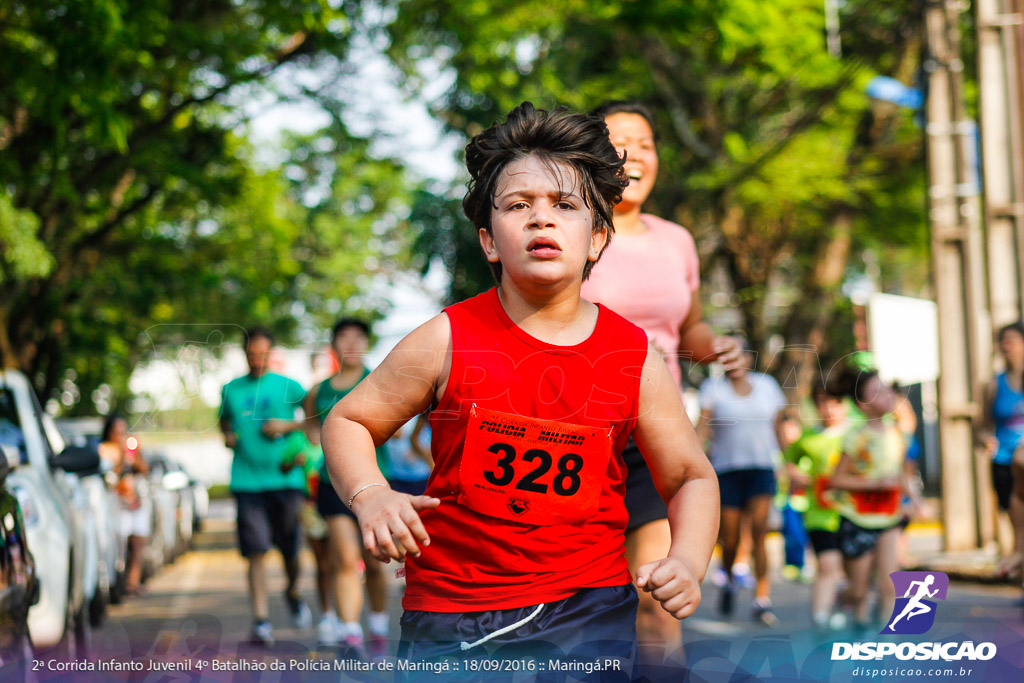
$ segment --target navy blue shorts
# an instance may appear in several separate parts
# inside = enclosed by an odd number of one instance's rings
[[[775,470],[767,468],[741,469],[718,473],[721,502],[721,508],[744,508],[751,499],[760,496],[775,496],[776,486]]]
[[[503,666],[503,663],[533,660],[538,668],[525,671],[540,680],[564,680],[566,674],[587,680],[626,681],[631,680],[637,649],[636,618],[638,598],[632,583],[614,587],[586,588],[567,598],[543,606],[532,619],[515,629],[465,650],[460,643],[472,644],[503,628],[524,620],[537,610],[537,606],[503,610],[463,613],[446,613],[406,610],[401,619],[401,639],[397,653],[399,658],[411,662],[436,662],[451,660],[461,663],[459,673],[446,672],[446,676],[467,680],[502,678],[524,680],[524,672],[475,669],[465,660],[473,660],[481,667]],[[551,670],[551,661],[564,665],[563,671]]]
[[[390,479],[389,483],[392,489],[398,492],[415,496],[424,495],[426,490],[427,483],[427,479],[413,481],[398,479]]]
[[[631,437],[621,455],[627,468],[627,476],[625,484],[625,503],[629,516],[627,531],[631,531],[651,522],[667,518],[667,506],[654,485],[650,470],[639,448]]]
[[[318,486],[316,503],[319,514],[325,519],[333,516],[344,515],[356,520],[355,515],[345,504],[338,495],[329,479],[325,480],[321,479],[320,485]]]
[[[277,547],[287,561],[298,556],[300,544],[300,531],[299,516],[301,507],[305,500],[304,492],[296,490],[273,490],[256,492],[234,492],[237,509],[237,529],[240,551],[243,556],[248,557],[262,554],[270,550],[272,545]]]

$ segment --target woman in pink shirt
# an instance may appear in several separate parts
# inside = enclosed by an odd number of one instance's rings
[[[720,361],[727,370],[740,366],[743,354],[739,344],[732,338],[716,336],[703,318],[699,295],[699,261],[693,238],[684,227],[641,211],[642,204],[648,198],[657,176],[658,164],[653,113],[644,105],[636,102],[612,102],[599,107],[593,114],[605,117],[613,145],[626,156],[625,171],[631,180],[614,212],[614,237],[582,288],[584,299],[602,303],[645,330],[651,342],[664,354],[670,370],[681,390],[680,357],[701,362]],[[626,503],[630,518],[626,534],[626,548],[630,571],[667,553],[670,539],[666,508],[639,450],[632,441],[622,455],[630,471],[626,484]],[[650,594],[641,593],[637,623],[640,644],[664,648],[666,654],[681,647],[680,623],[664,610]]]

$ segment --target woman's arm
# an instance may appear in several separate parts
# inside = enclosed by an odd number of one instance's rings
[[[651,471],[656,488],[668,505],[668,516],[671,533],[671,544],[666,559],[644,565],[637,570],[637,585],[660,601],[664,609],[678,618],[685,618],[694,612],[700,602],[700,582],[706,573],[718,532],[719,520],[719,495],[717,478],[688,419],[673,378],[653,346],[648,352],[641,378],[638,422],[633,435]]]
[[[443,390],[450,367],[451,333],[447,315],[443,313],[415,330],[402,340],[380,365],[337,404],[325,419],[322,431],[322,443],[330,478],[342,500],[350,504],[360,523],[365,547],[382,561],[403,559],[406,551],[419,555],[419,544],[429,545],[429,539],[417,511],[438,506],[440,500],[424,496],[411,496],[391,491],[377,464],[375,448],[383,443],[403,424],[426,409]]]
[[[703,318],[702,307],[699,296],[699,290],[694,290],[691,294],[691,305],[689,313],[679,328],[679,356],[700,363],[720,362],[726,372],[743,363],[743,352],[738,342],[730,337],[717,337]]]

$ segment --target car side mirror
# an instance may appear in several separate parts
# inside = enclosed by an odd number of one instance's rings
[[[10,472],[20,464],[20,453],[17,447],[7,444],[0,444],[0,485],[4,482]]]
[[[75,474],[91,474],[99,471],[100,465],[100,457],[98,452],[95,448],[76,446],[69,446],[57,456],[50,461],[51,467]]]

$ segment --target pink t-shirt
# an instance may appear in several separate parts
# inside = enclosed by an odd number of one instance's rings
[[[643,213],[640,218],[649,229],[641,234],[616,234],[582,288],[582,297],[590,301],[603,304],[643,329],[651,341],[671,358],[669,368],[677,383],[681,385],[682,373],[675,355],[678,351],[681,325],[689,314],[693,296],[699,286],[699,261],[693,237],[683,226]]]

